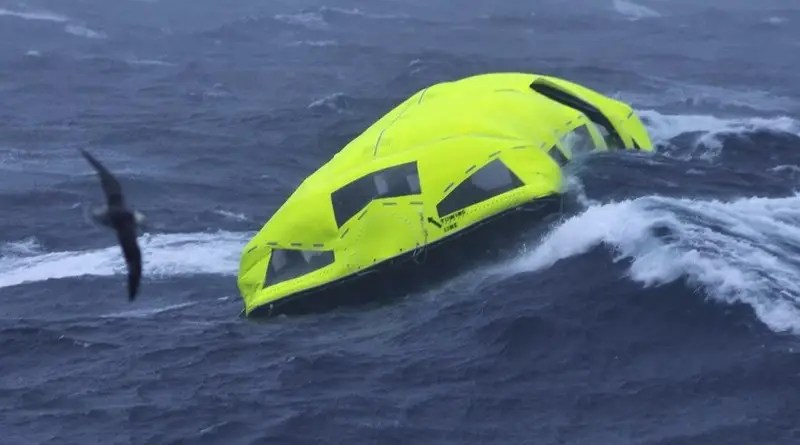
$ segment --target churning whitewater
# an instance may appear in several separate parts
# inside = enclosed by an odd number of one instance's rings
[[[796,195],[789,198],[746,198],[730,202],[667,198],[652,196],[594,206],[568,220],[547,235],[541,245],[506,268],[506,273],[541,270],[562,259],[581,254],[600,244],[613,251],[616,259],[630,259],[629,277],[645,286],[658,286],[687,276],[690,285],[700,288],[706,296],[725,302],[743,302],[753,307],[760,319],[774,330],[800,332],[800,287],[794,277],[800,267],[797,254],[800,247],[800,198]]]
[[[140,239],[142,251],[147,256],[146,273],[150,278],[167,278],[173,276],[200,274],[212,274],[235,275],[241,249],[251,233],[218,232],[176,234],[144,234]],[[43,253],[35,240],[30,239],[8,244],[0,250],[0,287],[9,287],[25,283],[89,275],[100,276],[123,275],[127,274],[124,261],[116,244],[109,247],[86,251],[67,251]]]

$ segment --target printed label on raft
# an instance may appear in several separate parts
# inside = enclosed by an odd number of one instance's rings
[[[454,222],[444,227],[443,230],[444,232],[448,232],[458,227],[458,223]]]
[[[441,223],[448,225],[454,220],[461,217],[465,214],[465,210],[463,209],[456,212],[441,219]]]

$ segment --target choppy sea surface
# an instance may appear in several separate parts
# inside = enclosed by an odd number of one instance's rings
[[[673,0],[523,1],[185,0],[0,0],[0,442],[7,444],[308,444],[800,444],[800,77],[800,4],[783,0]],[[577,204],[554,223],[534,228],[514,259],[463,273],[427,291],[378,307],[253,322],[239,317],[241,306],[235,280],[241,248],[301,180],[367,126],[410,94],[431,84],[479,73],[509,70],[561,75],[633,104],[658,146],[654,154],[618,153],[588,157],[569,168],[570,195]],[[91,224],[86,214],[102,198],[96,176],[76,149],[87,148],[119,175],[130,201],[150,218],[141,242],[145,260],[141,294],[133,304],[126,301],[124,264],[112,234]]]

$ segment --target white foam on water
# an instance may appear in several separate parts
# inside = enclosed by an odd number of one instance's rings
[[[93,30],[81,24],[73,23],[71,19],[62,15],[47,11],[22,11],[0,8],[0,17],[6,16],[35,21],[44,21],[58,23],[66,23],[63,30],[69,34],[81,37],[93,39],[103,39],[107,37],[105,33]]]
[[[773,167],[768,170],[771,172],[785,172],[796,173],[794,174],[800,173],[800,166],[784,164],[785,165],[780,165]]]
[[[42,247],[35,237],[29,237],[24,239],[5,243],[0,245],[0,257],[13,257],[28,256],[40,253],[42,252]]]
[[[638,108],[660,108],[666,106],[678,106],[684,109],[688,107],[702,110],[706,113],[710,110],[748,109],[762,113],[795,114],[799,104],[794,98],[784,96],[769,90],[767,85],[730,86],[695,83],[673,78],[650,74],[642,74],[643,83],[648,86],[651,92],[617,91],[613,96]]]
[[[708,297],[721,302],[740,302],[751,306],[760,320],[774,331],[800,333],[800,237],[800,197],[772,198],[744,198],[732,201],[681,199],[650,196],[636,199],[593,206],[560,224],[533,249],[512,262],[496,269],[495,273],[502,276],[545,269],[561,260],[583,254],[600,245],[612,250],[617,260],[630,259],[629,277],[645,286],[659,286],[685,277],[689,284],[703,290]]]
[[[194,301],[192,302],[187,302],[152,308],[143,308],[117,312],[109,314],[101,315],[100,318],[145,318],[162,313],[193,306],[200,302]]]
[[[664,142],[682,134],[692,132],[703,132],[713,135],[728,133],[734,133],[751,132],[757,130],[771,130],[791,133],[800,136],[800,122],[787,116],[779,116],[771,118],[754,117],[740,118],[721,118],[710,115],[689,114],[673,115],[663,114],[654,110],[641,110],[636,113],[641,117],[654,141]]]
[[[54,13],[46,11],[17,11],[0,8],[0,16],[7,16],[19,18],[26,20],[46,21],[57,22],[66,22],[69,20],[67,17]]]
[[[716,157],[722,148],[722,142],[720,137],[733,134],[742,134],[762,130],[788,133],[800,136],[800,122],[787,116],[779,116],[770,118],[756,117],[730,118],[722,118],[710,115],[695,115],[689,114],[673,115],[663,114],[654,110],[639,110],[637,113],[646,127],[654,144],[663,144],[680,135],[690,133],[700,133],[693,143],[695,149],[702,148],[702,152],[685,153],[682,157],[710,160]]]
[[[363,11],[357,8],[350,9],[334,7],[323,7],[316,11],[308,11],[296,13],[284,14],[276,14],[273,19],[292,25],[299,25],[307,28],[320,30],[329,28],[329,24],[322,15],[328,12],[377,20],[398,19],[408,18],[408,15],[391,14],[371,13]]]
[[[308,105],[307,109],[326,109],[339,112],[346,108],[348,97],[345,93],[337,92],[313,101]]]
[[[334,40],[302,40],[300,41],[291,42],[290,46],[300,46],[321,47],[326,47],[337,46],[340,44]]]
[[[764,24],[765,23],[772,25],[781,25],[787,22],[788,21],[785,17],[775,16],[771,16],[764,20]]]
[[[151,66],[175,66],[175,63],[154,59],[146,59],[130,58],[125,60],[125,62],[132,65]]]
[[[286,14],[279,14],[273,17],[277,20],[292,25],[298,25],[312,29],[327,29],[328,24],[321,15],[319,12],[303,12],[302,13]]]
[[[647,18],[654,18],[661,17],[661,14],[651,8],[626,0],[613,0],[613,6],[617,12],[631,20],[637,20]]]
[[[718,86],[698,85],[681,82],[663,81],[654,81],[662,89],[656,94],[641,94],[619,93],[622,100],[644,107],[658,107],[668,105],[678,105],[685,107],[727,109],[732,108],[747,109],[759,112],[778,113],[785,113],[797,109],[797,102],[789,97],[776,95],[767,91],[752,88],[744,90],[727,88]]]
[[[93,30],[85,26],[74,23],[72,23],[70,18],[62,15],[47,11],[19,11],[0,8],[0,17],[5,16],[14,17],[26,20],[43,21],[58,23],[66,23],[63,31],[76,36],[94,39],[103,39],[107,37],[105,33]]]
[[[404,19],[410,16],[403,14],[392,14],[372,13],[361,10],[358,8],[351,8],[351,9],[335,7],[324,7],[320,10],[323,12],[328,11],[345,15],[356,16],[372,19]]]
[[[229,219],[242,222],[251,221],[246,215],[242,213],[238,213],[225,210],[214,210],[214,213]]]
[[[105,33],[93,30],[84,26],[79,25],[75,24],[69,24],[65,26],[65,31],[70,34],[75,36],[93,39],[104,39],[107,37]]]
[[[145,279],[152,277],[165,277],[200,274],[236,275],[238,268],[241,250],[253,233],[220,231],[211,233],[162,234],[143,234],[139,240],[143,258],[143,275]],[[106,276],[127,274],[126,268],[120,247],[114,245],[109,247],[94,250],[39,253],[28,255],[16,255],[0,257],[0,288],[41,281],[84,276]]]

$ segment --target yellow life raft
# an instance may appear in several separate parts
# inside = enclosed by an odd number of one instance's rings
[[[444,274],[447,266],[484,251],[487,247],[473,238],[472,231],[517,209],[543,209],[562,193],[562,166],[586,152],[629,149],[651,151],[653,145],[643,124],[629,105],[577,84],[554,77],[521,73],[490,73],[432,85],[417,92],[379,119],[306,179],[243,248],[238,281],[246,316],[307,312],[353,302],[370,302],[386,291],[421,281],[427,276]],[[458,238],[462,246],[447,252],[447,241]],[[504,233],[508,227],[503,223],[485,230]],[[407,265],[405,271],[395,272],[398,265]],[[372,286],[345,286],[356,282]]]

